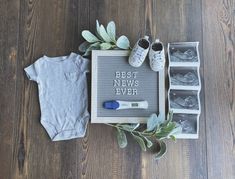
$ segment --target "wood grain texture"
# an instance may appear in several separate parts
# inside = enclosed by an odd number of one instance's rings
[[[138,146],[130,138],[129,140],[130,142],[127,148],[123,150],[118,147],[116,140],[116,131],[108,126],[101,125],[91,124],[89,131],[89,136],[88,145],[90,149],[88,156],[88,168],[89,174],[87,178],[100,178],[107,179],[112,178],[116,179],[123,178],[141,178],[141,167],[140,158],[141,152]],[[102,24],[106,25],[110,20],[114,20],[116,24],[117,32],[118,36],[125,34],[129,37],[132,45],[133,45],[138,38],[144,34],[144,4],[142,0],[120,1],[99,0],[95,1],[90,1],[90,29],[95,30],[95,20],[98,19]],[[96,147],[98,146],[104,146],[102,147]],[[130,16],[130,11],[132,13]]]
[[[32,63],[43,54],[50,56],[57,56],[67,54],[72,51],[76,51],[81,39],[77,39],[81,30],[87,27],[89,23],[81,22],[78,18],[78,10],[83,10],[82,17],[86,16],[84,9],[89,4],[84,1],[21,1],[20,5],[21,9],[20,19],[19,42],[20,47],[17,68],[17,75],[18,79],[17,88],[17,97],[16,122],[14,134],[14,149],[12,173],[12,178],[77,178],[82,172],[82,167],[76,167],[82,163],[84,153],[83,140],[77,140],[67,141],[62,143],[58,142],[52,143],[47,134],[39,122],[40,114],[38,102],[37,85],[27,80],[23,70],[24,67]],[[46,140],[41,140],[43,138]]]
[[[203,37],[204,37],[203,41],[204,53],[203,53],[205,72],[205,103],[206,113],[207,149],[208,171],[208,178],[227,178],[231,179],[235,177],[235,144],[234,146],[235,138],[235,104],[234,106],[235,98],[235,20],[235,1],[231,0],[223,1],[214,1],[208,0],[203,3]]]
[[[54,179],[62,178],[77,179],[83,178],[108,179],[112,178],[117,179],[166,179],[170,178],[183,179],[219,179],[223,178],[230,179],[235,178],[235,150],[234,145],[235,137],[235,62],[234,52],[235,48],[235,0],[173,0],[169,1],[159,0],[130,0],[126,1],[114,0],[0,0],[0,136],[0,179],[43,179],[47,178]],[[58,142],[51,142],[46,132],[39,122],[40,114],[37,85],[26,78],[22,69],[44,54],[50,56],[66,55],[72,51],[77,52],[78,46],[83,40],[80,34],[82,30],[87,29],[94,31],[96,18],[103,24],[113,19],[116,23],[117,34],[129,36],[132,47],[136,41],[145,34],[150,35],[151,39],[159,38],[165,43],[177,41],[200,41],[202,88],[201,94],[202,112],[200,119],[200,131],[199,140],[178,140],[176,144],[168,141],[168,153],[158,162],[154,161],[151,152],[143,153],[132,138],[128,136],[129,146],[124,149],[119,149],[116,140],[116,131],[110,127],[100,124],[89,124],[85,138]]]
[[[150,35],[153,39],[160,38],[166,46],[168,42],[191,41],[200,41],[202,44],[202,34],[201,11],[201,1],[176,1],[146,1],[145,9],[146,29],[146,33]],[[206,160],[205,129],[204,109],[202,104],[202,112],[200,119],[200,133],[199,140],[178,140],[176,144],[172,142],[168,141],[168,152],[164,158],[158,162],[156,162],[152,159],[152,155],[147,153],[142,153],[142,174],[142,178],[175,178],[179,179],[186,178],[207,178]],[[204,103],[203,97],[204,91],[202,86],[201,97],[202,103]],[[203,76],[203,65],[201,66],[202,71],[201,73]],[[166,171],[166,167],[169,172],[158,172],[161,171]]]
[[[18,47],[19,25],[19,14],[20,10],[19,5],[19,1],[13,1],[0,1],[0,63],[0,118],[0,142],[1,140],[0,149],[0,177],[11,178],[11,171],[13,163],[14,148],[13,146],[14,132],[13,130],[16,123],[15,117],[16,115],[16,99],[17,69]]]

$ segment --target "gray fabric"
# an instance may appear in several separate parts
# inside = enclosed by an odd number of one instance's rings
[[[44,127],[52,140],[55,141],[72,139],[73,138],[84,137],[86,131],[86,127],[90,116],[87,110],[88,103],[87,92],[87,87],[86,74],[89,70],[89,60],[85,59],[79,55],[72,52],[69,56],[55,57],[51,58],[51,57],[44,56],[39,59],[34,63],[24,69],[29,79],[37,82],[39,91],[39,97],[41,112],[41,123]]]

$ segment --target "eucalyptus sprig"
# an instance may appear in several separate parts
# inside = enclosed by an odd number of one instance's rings
[[[82,36],[86,41],[82,43],[79,47],[79,52],[80,50],[83,54],[84,52],[83,56],[87,56],[90,55],[91,51],[94,50],[100,50],[119,49],[130,49],[130,43],[127,37],[123,35],[116,39],[116,26],[114,22],[113,21],[109,22],[106,28],[105,30],[105,28],[102,24],[100,25],[98,20],[96,20],[96,31],[95,35],[89,31],[87,30],[83,30],[82,32]]]
[[[153,144],[158,144],[158,147],[161,149],[156,152],[155,158],[156,160],[160,159],[167,151],[166,144],[163,140],[169,138],[170,138],[174,141],[176,140],[175,135],[182,132],[182,127],[172,120],[173,115],[172,111],[168,113],[166,121],[163,116],[164,115],[158,114],[160,115],[153,114],[148,118],[147,123],[147,129],[145,126],[145,129],[141,129],[141,125],[139,123],[137,124],[106,124],[108,125],[116,128],[117,130],[117,141],[120,148],[124,148],[126,147],[128,142],[127,141],[126,133],[129,133],[136,141],[140,146],[143,151],[147,151],[147,149],[149,149],[155,145]]]

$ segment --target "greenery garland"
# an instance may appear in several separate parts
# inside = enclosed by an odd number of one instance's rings
[[[80,50],[83,54],[84,52],[83,56],[89,56],[92,50],[101,50],[118,49],[122,49],[126,50],[130,49],[130,43],[127,37],[123,35],[116,39],[116,26],[114,22],[113,21],[109,22],[105,30],[104,26],[102,24],[100,25],[98,20],[96,20],[96,31],[95,35],[88,30],[84,30],[82,31],[82,35],[83,37],[86,41],[82,43],[79,47],[79,52]]]
[[[154,147],[154,145],[158,145],[159,150],[157,151],[156,152],[155,159],[157,160],[161,158],[166,152],[167,151],[166,146],[164,139],[170,138],[174,141],[176,140],[175,135],[182,132],[182,130],[181,126],[177,123],[172,121],[173,113],[174,112],[169,112],[166,121],[162,116],[164,115],[159,115],[153,114],[149,117],[147,121],[147,125],[142,124],[142,127],[139,123],[137,124],[115,124],[117,125],[110,124],[106,124],[117,129],[117,140],[120,148],[124,148],[127,146],[127,142],[126,133],[129,133],[136,141],[140,146],[143,151],[148,151],[146,150]]]

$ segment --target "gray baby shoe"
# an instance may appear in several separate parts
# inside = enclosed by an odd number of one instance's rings
[[[129,55],[129,60],[128,60],[130,65],[134,67],[140,67],[144,61],[148,53],[150,45],[149,38],[150,37],[146,36],[145,37],[138,40],[133,49],[131,52],[130,57]]]
[[[153,43],[151,45],[149,53],[150,66],[153,71],[159,71],[164,69],[165,63],[165,56],[164,47],[162,43],[162,42],[159,41],[159,39],[155,39],[157,40]]]

